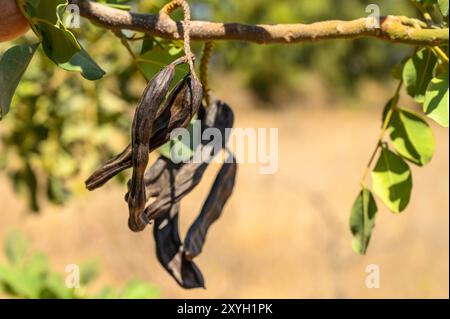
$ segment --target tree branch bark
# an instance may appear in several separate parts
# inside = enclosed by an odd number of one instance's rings
[[[333,39],[352,39],[364,37],[371,37],[393,42],[414,45],[436,46],[445,44],[449,45],[449,29],[422,29],[403,23],[402,17],[394,16],[388,16],[381,19],[380,28],[371,27],[368,18],[361,18],[349,21],[330,20],[308,24],[283,24],[269,25],[263,24],[251,25],[236,23],[219,23],[203,21],[191,21],[190,36],[193,41],[234,40],[253,42],[261,44],[276,43],[288,44]],[[70,3],[78,5],[82,16],[103,27],[110,29],[125,29],[147,33],[147,34],[169,39],[183,39],[182,23],[173,21],[167,14],[142,14],[129,12],[113,8],[86,0],[69,0]]]

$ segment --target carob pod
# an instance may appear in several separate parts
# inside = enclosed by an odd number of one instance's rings
[[[204,278],[200,270],[196,264],[186,258],[183,250],[179,232],[178,217],[179,219],[179,202],[171,207],[169,211],[164,215],[156,219],[153,231],[156,245],[156,251],[157,257],[162,266],[164,267],[180,286],[186,289],[199,288],[205,288]]]
[[[158,260],[182,288],[195,288],[204,287],[204,279],[199,269],[192,259],[200,254],[204,243],[207,231],[211,224],[219,217],[224,205],[231,194],[236,175],[237,165],[233,156],[231,163],[225,163],[220,170],[209,195],[196,222],[191,226],[184,247],[180,238],[178,224],[178,217],[180,201],[186,195],[199,183],[209,161],[201,163],[184,163],[176,164],[161,155],[145,174],[146,192],[148,197],[157,197],[154,203],[159,203],[151,209],[155,223],[153,232],[156,243],[156,249]],[[225,148],[228,132],[224,129],[233,127],[234,117],[232,111],[227,104],[217,101],[206,110],[201,108],[198,114],[202,124],[202,132],[209,128],[218,128],[225,137],[222,142],[221,148]],[[201,147],[206,145],[211,141],[202,141]]]
[[[146,216],[142,218],[149,221],[158,217],[161,213],[165,211],[176,202],[178,202],[195,188],[199,184],[204,173],[210,161],[215,154],[210,154],[209,158],[205,161],[197,162],[179,163],[180,167],[176,174],[173,187],[162,189],[154,201],[145,209],[144,213]],[[201,132],[209,128],[219,129],[223,138],[221,148],[224,148],[228,138],[226,129],[233,127],[234,116],[230,107],[225,103],[218,101],[210,106],[201,120],[202,125]],[[211,140],[202,140],[200,148],[197,152],[202,152],[204,147],[210,144]],[[151,193],[152,183],[147,180],[145,182],[148,195]],[[203,115],[199,112],[199,117]],[[146,198],[149,200],[150,196]],[[214,147],[211,152],[215,149]]]
[[[151,133],[153,130],[153,120],[151,125],[140,124],[134,125],[135,121],[133,123],[132,150],[133,152],[132,157],[133,173],[132,175],[128,203],[130,216],[129,219],[129,228],[134,231],[142,231],[149,222],[148,215],[144,211],[147,200],[144,177],[149,158]],[[187,126],[198,109],[201,103],[203,92],[202,86],[195,76],[192,74],[182,81],[182,89],[174,97],[170,110],[172,111],[169,118],[169,122],[175,128],[182,126]],[[167,131],[167,135],[160,139],[161,144],[170,139],[170,131]]]
[[[179,219],[179,211],[180,203],[174,201],[174,204],[167,209],[160,217],[156,218],[153,230],[156,248],[156,254],[159,262],[181,287],[187,289],[204,287],[204,279],[200,270],[196,264],[188,259],[185,255],[182,248],[182,243],[180,238],[178,221]],[[152,184],[151,194],[157,194],[163,189],[172,188],[180,165],[172,162],[161,155],[157,160],[147,171],[145,176],[148,182]]]
[[[199,255],[202,251],[206,238],[207,233],[210,227],[220,216],[227,201],[231,195],[234,187],[237,170],[237,164],[234,156],[230,153],[231,162],[224,163],[215,179],[213,186],[205,202],[202,207],[201,212],[188,231],[184,244],[184,251],[187,259],[191,260]]]
[[[164,144],[170,140],[170,134],[174,129],[187,127],[192,119],[199,109],[203,95],[202,86],[195,76],[188,74],[183,80],[179,82],[171,92],[164,106],[158,111],[149,143],[149,152],[151,152]],[[103,185],[113,177],[122,171],[132,166],[132,148],[129,144],[123,151],[113,158],[105,163],[102,167],[96,170],[85,182],[87,189],[93,190]]]
[[[95,171],[85,182],[87,190],[93,190],[105,184],[110,179],[125,169],[132,167],[132,147],[130,143],[125,149],[113,158],[109,160],[100,168]],[[171,91],[167,100],[163,107],[158,110],[155,121],[151,140],[150,138],[149,148],[151,152],[154,148],[152,140],[154,135],[159,133],[162,127],[169,122],[170,116],[170,106],[172,106],[175,101],[180,103],[178,100],[183,97],[180,93],[186,81],[186,77],[178,83]],[[177,109],[179,107],[173,106]]]
[[[149,143],[156,115],[167,94],[175,73],[175,67],[186,60],[182,58],[175,61],[162,69],[148,84],[140,100],[136,110],[132,125],[132,154],[131,159],[133,167],[133,172],[131,181],[130,194],[128,202],[130,216],[129,217],[129,226],[131,230],[136,231],[142,230],[147,224],[141,220],[141,214],[145,207],[146,200],[144,180],[143,179],[148,162],[149,154]]]

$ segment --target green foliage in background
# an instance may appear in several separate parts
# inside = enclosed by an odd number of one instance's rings
[[[19,233],[15,231],[9,233],[5,241],[4,251],[7,261],[4,263],[0,263],[0,296],[3,294],[10,298],[37,299],[90,299],[94,298],[107,299],[140,299],[159,298],[159,291],[154,287],[143,282],[136,280],[129,281],[123,288],[119,289],[105,286],[97,293],[92,293],[89,287],[95,280],[99,273],[97,264],[93,262],[86,262],[80,266],[79,288],[68,288],[64,276],[59,273],[52,270],[45,255],[41,253],[31,253],[29,250],[29,242]]]
[[[357,87],[357,81],[366,77],[381,80],[388,78],[390,68],[400,60],[411,49],[405,46],[398,46],[371,39],[361,39],[353,41],[337,40],[314,43],[303,43],[296,45],[257,45],[249,43],[231,42],[219,43],[215,57],[221,69],[226,70],[230,69],[241,73],[247,86],[257,95],[264,100],[273,102],[280,97],[288,98],[294,93],[303,93],[302,86],[309,78],[312,72],[319,73],[326,87],[331,87],[338,92],[349,94]],[[198,1],[202,10],[194,11],[194,15],[202,13],[199,18],[220,21],[254,23],[309,23],[326,20],[349,20],[367,16],[371,13],[365,11],[368,4],[376,4],[381,8],[380,15],[401,15],[413,17],[418,14],[407,1],[375,0],[353,0],[349,1],[331,0],[309,1],[286,0],[282,1],[263,0],[245,1],[217,0]]]
[[[374,225],[377,208],[372,192],[366,185],[367,174],[371,170],[372,190],[392,213],[400,213],[404,211],[410,202],[413,185],[413,177],[408,162],[420,166],[424,166],[430,162],[434,154],[436,142],[431,128],[423,116],[399,106],[400,90],[404,87],[409,96],[419,103],[423,105],[423,113],[438,124],[448,128],[449,123],[449,90],[448,83],[449,71],[448,46],[416,48],[415,52],[394,67],[392,74],[400,83],[393,97],[386,105],[383,111],[381,132],[374,151],[371,157],[361,180],[361,191],[354,204],[350,216],[350,227],[353,237],[352,247],[356,253],[365,255]],[[429,25],[441,24],[448,25],[448,0],[410,0],[418,8]],[[385,140],[384,133],[389,133],[390,141]],[[372,169],[372,162],[376,163]]]
[[[108,71],[112,75],[100,81],[92,82],[84,80],[76,73],[64,71],[53,66],[52,61],[39,51],[34,57],[15,92],[14,105],[9,114],[0,122],[0,168],[10,178],[16,191],[28,199],[29,207],[34,211],[39,211],[41,199],[46,198],[52,203],[63,204],[73,194],[80,194],[84,192],[84,180],[100,162],[118,152],[127,143],[130,126],[131,112],[145,82],[138,78],[135,70],[131,70],[129,64],[123,61],[127,53],[113,35],[97,28],[85,26],[83,39],[88,49],[95,46],[96,58]]]

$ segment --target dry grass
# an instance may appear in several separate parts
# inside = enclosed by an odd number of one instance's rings
[[[329,102],[315,95],[286,105],[280,112],[256,110],[250,107],[251,98],[242,93],[231,95],[219,89],[218,96],[226,96],[235,109],[237,127],[279,127],[279,170],[275,175],[261,176],[256,165],[244,164],[239,167],[237,187],[225,210],[223,218],[214,226],[209,236],[203,255],[198,258],[198,263],[206,277],[208,290],[185,291],[179,288],[157,263],[150,228],[137,235],[127,229],[127,208],[123,199],[124,189],[111,185],[75,200],[64,208],[46,207],[44,214],[35,217],[27,215],[23,202],[14,195],[5,179],[0,178],[0,239],[9,227],[19,228],[32,238],[34,248],[47,252],[55,269],[63,271],[66,264],[79,263],[90,257],[99,258],[103,270],[99,283],[123,284],[128,279],[136,277],[155,284],[161,288],[163,296],[169,298],[308,298],[427,297],[449,298],[449,292],[449,145],[448,130],[433,126],[439,146],[430,166],[414,170],[414,189],[410,206],[403,214],[396,216],[389,213],[381,204],[377,224],[367,256],[362,257],[352,254],[348,226],[349,210],[358,191],[358,182],[379,130],[380,107],[387,98],[386,91],[377,92],[372,100],[360,102],[368,106],[366,110],[353,111],[349,108],[327,108],[321,107]],[[201,186],[184,201],[182,207],[182,228],[184,232],[199,210],[214,174],[208,174]],[[381,271],[381,289],[367,289],[365,285],[365,269],[368,264],[378,264]],[[308,104],[308,108],[289,107]]]

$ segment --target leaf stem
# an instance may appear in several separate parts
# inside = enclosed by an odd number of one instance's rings
[[[431,16],[427,11],[423,4],[421,4],[413,0],[411,0],[415,7],[419,10],[426,21],[428,26],[432,27],[434,26],[434,22]],[[432,49],[435,53],[444,63],[449,64],[449,59],[445,52],[438,46],[433,46]]]
[[[399,97],[400,91],[403,84],[403,80],[400,80],[395,92],[394,96],[390,104],[390,106],[385,118],[375,147],[372,153],[364,171],[361,179],[360,184],[363,189],[365,188],[365,182],[370,169],[377,153],[380,147],[382,146],[385,133],[387,129],[392,118],[394,112],[397,108]]]
[[[208,75],[209,65],[212,54],[212,50],[214,45],[213,42],[209,41],[205,42],[202,53],[202,55],[200,63],[200,80],[202,84],[204,93],[204,98],[206,106],[207,108],[210,104],[210,90],[208,80]]]
[[[428,25],[428,26],[432,27],[434,24],[434,22],[431,16],[424,6],[420,3],[415,0],[410,0],[410,1],[421,13],[423,17],[426,21]]]
[[[132,58],[132,60],[139,73],[143,76],[144,79],[148,82],[149,80],[140,64],[139,63],[139,59],[133,51],[126,37],[122,32],[121,30],[117,29],[116,30],[112,30],[115,35],[121,40],[121,42],[129,53]]]
[[[445,52],[440,48],[441,47],[436,46],[431,48],[433,49],[431,50],[435,51],[436,54],[444,63],[449,64],[449,59]]]
[[[18,5],[19,9],[25,18],[29,21],[30,25],[31,28],[40,41],[38,42],[42,42],[43,40],[43,38],[41,34],[38,30],[33,22],[34,22],[34,20],[28,13],[25,8],[26,4],[26,0],[16,0]]]

